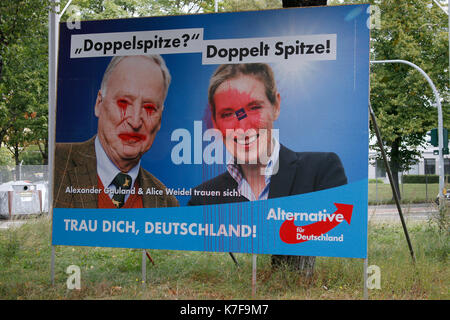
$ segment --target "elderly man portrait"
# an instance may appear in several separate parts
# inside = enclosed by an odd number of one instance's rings
[[[76,143],[57,143],[55,148],[54,195],[54,207],[69,208],[149,208],[178,206],[178,202],[175,197],[165,194],[165,186],[153,175],[141,167],[141,158],[150,148],[160,128],[164,105],[171,78],[169,71],[162,57],[158,55],[126,56],[112,58],[104,74],[95,102],[95,115],[98,119],[98,133],[87,141]],[[160,191],[149,195],[145,192],[150,189]]]

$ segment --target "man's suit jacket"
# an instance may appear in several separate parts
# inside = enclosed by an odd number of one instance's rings
[[[342,164],[339,158],[335,153],[319,152],[294,152],[280,144],[279,163],[278,172],[271,177],[268,199],[312,192],[340,186],[347,183],[347,178]],[[249,201],[243,196],[222,196],[224,191],[233,189],[237,190],[238,184],[227,171],[193,189],[198,190],[209,190],[220,191],[221,196],[211,197],[205,197],[193,195],[189,201],[188,205],[202,205]]]
[[[93,187],[98,188],[97,164],[95,150],[95,136],[87,141],[79,143],[60,143],[56,144],[55,154],[54,187],[54,208],[98,208],[98,194],[92,193],[66,193],[66,188],[68,187],[88,189]],[[141,167],[138,174],[137,181],[139,185],[144,191],[142,196],[144,208],[170,207],[178,206],[178,201],[174,196],[165,194],[165,186],[155,177]],[[163,195],[145,195],[145,191],[153,187],[158,190],[164,190]]]

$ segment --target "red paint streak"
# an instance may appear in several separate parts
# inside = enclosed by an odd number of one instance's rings
[[[125,142],[138,142],[146,140],[147,137],[145,135],[138,133],[121,133],[118,135],[121,140]]]
[[[214,95],[214,99],[216,106],[226,107],[237,110],[241,108],[246,106],[247,104],[253,100],[251,93],[245,91],[241,91],[236,88],[229,88],[218,92]]]
[[[149,116],[158,110],[157,109],[157,108],[155,104],[149,103],[148,104],[144,104],[144,106],[143,106],[145,110],[146,111],[148,116]]]
[[[235,88],[229,88],[229,89],[216,93],[214,99],[216,110],[215,120],[219,130],[221,130],[223,135],[227,134],[224,130],[229,129],[242,128],[244,131],[250,129],[256,129],[260,127],[261,119],[261,115],[259,111],[259,107],[257,102],[250,92],[244,91],[240,91]],[[246,111],[247,117],[241,120],[237,119],[235,112],[242,108]]]
[[[117,99],[117,104],[121,112],[121,116],[122,122],[125,119],[126,115],[126,111],[129,104],[127,100],[123,99],[119,99],[118,101]]]

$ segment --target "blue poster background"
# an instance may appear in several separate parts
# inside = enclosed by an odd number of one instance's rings
[[[150,235],[123,239],[124,235],[68,231],[63,228],[64,219],[104,214],[99,210],[54,208],[53,244],[219,251],[228,251],[268,253],[357,257],[365,257],[367,248],[368,116],[369,74],[369,37],[367,5],[351,5],[347,6],[274,10],[262,11],[94,21],[81,22],[81,29],[69,30],[64,22],[60,24],[56,129],[55,142],[80,142],[91,138],[97,131],[97,119],[94,114],[94,107],[102,76],[111,57],[70,59],[71,35],[79,34],[195,28],[204,28],[204,40],[273,37],[321,34],[337,34],[337,60],[271,63],[281,97],[281,114],[273,126],[279,129],[279,141],[293,151],[321,151],[334,152],[340,157],[348,177],[348,185],[320,192],[276,199],[241,205],[247,212],[258,211],[259,206],[290,206],[292,210],[312,211],[326,208],[333,213],[333,202],[351,203],[354,207],[351,228],[344,222],[334,229],[332,233],[344,232],[345,242],[339,243],[314,241],[293,245],[283,244],[276,235],[280,225],[264,221],[263,211],[258,214],[260,220],[248,222],[257,226],[257,230],[271,230],[247,240],[253,243],[257,240],[267,245],[254,246],[235,243],[212,245],[204,237],[185,238],[178,236],[155,237]],[[141,166],[153,174],[169,188],[192,188],[226,170],[223,165],[187,164],[176,165],[171,161],[171,150],[178,143],[170,140],[172,132],[180,128],[188,129],[194,137],[194,121],[203,121],[203,128],[207,129],[208,111],[207,90],[210,77],[218,65],[202,65],[201,52],[163,55],[173,79],[167,96],[160,130],[151,148],[141,159]],[[189,196],[177,196],[181,208],[140,209],[126,210],[105,210],[119,220],[137,218],[142,225],[145,219],[167,218],[200,222],[211,209],[186,207]],[[222,211],[232,210],[231,205],[222,205]]]
[[[129,248],[142,248],[226,252],[246,252],[258,254],[289,254],[360,258],[365,257],[367,242],[365,233],[367,205],[360,202],[354,206],[350,224],[344,221],[327,233],[328,240],[312,240],[297,244],[288,244],[280,241],[279,230],[284,220],[266,220],[271,208],[275,211],[296,212],[301,202],[301,210],[308,212],[317,212],[317,203],[321,203],[320,210],[332,213],[337,210],[334,203],[322,200],[329,198],[335,199],[337,203],[349,203],[354,201],[355,197],[364,187],[365,183],[360,182],[338,188],[316,192],[309,195],[298,195],[261,201],[210,206],[179,207],[152,209],[71,209],[55,208],[53,216],[53,245],[62,245],[99,246]],[[235,226],[245,226],[239,237],[230,235],[229,224]],[[220,224],[225,226],[225,233],[220,234]],[[181,223],[186,223],[184,235]],[[299,226],[310,223],[295,222]],[[160,226],[157,232],[157,222]]]

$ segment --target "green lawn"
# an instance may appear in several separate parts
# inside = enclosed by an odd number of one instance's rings
[[[0,299],[228,299],[252,299],[251,288],[251,277],[252,259],[250,254],[236,254],[242,267],[236,267],[227,253],[210,253],[181,251],[149,250],[155,264],[147,263],[147,284],[141,284],[141,250],[85,247],[56,247],[55,274],[55,286],[50,285],[50,237],[51,223],[48,218],[44,217],[29,222],[18,228],[0,231]],[[449,299],[450,268],[448,264],[449,242],[449,233],[440,234],[432,221],[427,223],[407,225],[417,259],[416,266],[412,264],[404,235],[400,225],[375,224],[369,226],[369,265],[378,265],[381,271],[381,289],[369,290],[369,299]],[[351,259],[318,257],[314,275],[311,281],[307,281],[296,272],[285,269],[272,270],[269,255],[258,255],[257,270],[257,291],[255,299],[363,299],[363,260]],[[66,285],[67,277],[66,270],[69,265],[78,265],[81,270],[81,290],[69,290]]]
[[[399,186],[402,202],[407,203],[418,203],[433,202],[436,198],[438,194],[439,190],[439,184],[404,184]],[[377,183],[369,183],[369,204],[379,204],[394,203],[392,193],[392,189],[390,184]]]

